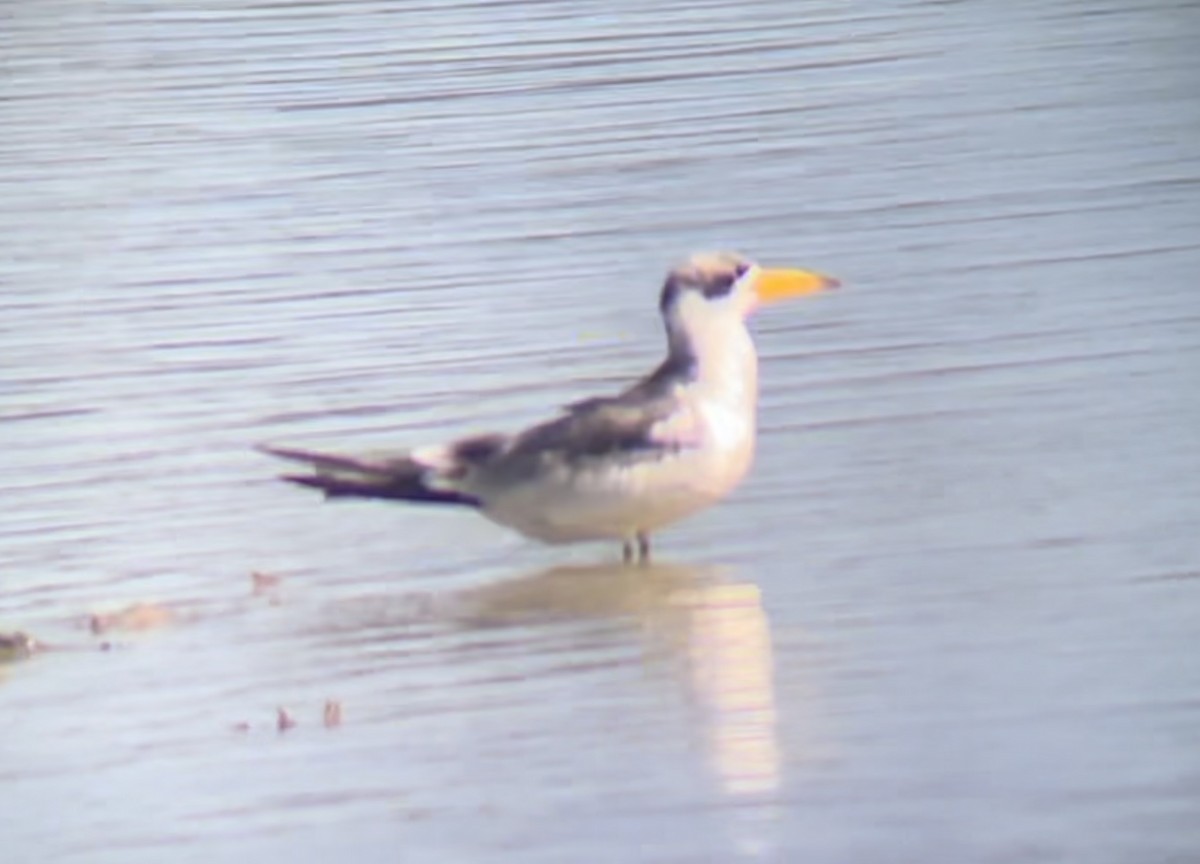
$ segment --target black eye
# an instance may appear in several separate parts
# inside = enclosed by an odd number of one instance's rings
[[[750,263],[741,263],[736,266],[734,273],[735,273],[735,279],[739,280],[748,272],[751,267]]]
[[[731,273],[727,271],[719,275],[712,277],[710,281],[702,287],[703,294],[709,298],[720,297],[729,293],[736,282],[735,276]]]

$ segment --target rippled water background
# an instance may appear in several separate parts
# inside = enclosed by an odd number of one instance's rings
[[[1200,11],[1193,2],[626,2],[37,2],[0,8],[0,630],[28,629],[53,649],[0,669],[0,843],[10,861],[476,861],[1183,862],[1200,858],[1200,281]],[[656,292],[666,266],[692,251],[716,246],[838,274],[846,291],[764,313],[755,325],[764,359],[761,451],[753,478],[725,505],[660,537],[658,565],[644,572],[614,569],[615,549],[542,550],[474,518],[382,506],[329,506],[271,480],[276,467],[249,449],[260,440],[367,449],[537,419],[551,406],[621,383],[658,359]],[[92,636],[85,615],[142,601],[173,610],[167,626]],[[252,569],[281,576],[279,586],[254,595]],[[341,701],[343,724],[322,728],[324,700]],[[277,705],[298,723],[278,734]]]

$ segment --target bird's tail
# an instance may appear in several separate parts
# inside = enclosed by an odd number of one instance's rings
[[[283,480],[322,491],[326,498],[371,498],[480,507],[478,499],[460,492],[437,488],[430,484],[431,466],[420,463],[407,454],[376,457],[342,455],[265,445],[261,445],[256,449],[274,456],[308,465],[313,469],[313,473],[280,475]]]

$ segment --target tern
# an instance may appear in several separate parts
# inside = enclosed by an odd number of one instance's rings
[[[329,499],[369,498],[473,508],[494,522],[546,544],[560,544],[609,540],[621,541],[624,561],[649,560],[651,534],[719,502],[741,482],[752,464],[756,442],[759,361],[746,321],[759,306],[789,297],[813,294],[839,285],[835,279],[802,269],[767,269],[733,252],[696,254],[669,272],[661,292],[659,306],[667,337],[667,357],[652,372],[616,395],[592,398],[566,405],[558,416],[516,433],[475,434],[442,444],[389,453],[346,455],[269,445],[258,448],[274,456],[306,464],[312,473],[286,474],[280,479],[319,490]]]

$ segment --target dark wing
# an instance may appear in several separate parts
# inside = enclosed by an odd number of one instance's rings
[[[642,400],[614,397],[588,400],[571,406],[563,416],[529,429],[516,438],[502,461],[506,468],[523,475],[533,470],[552,466],[577,467],[599,459],[614,459],[626,462],[660,458],[698,444],[696,426],[690,409],[670,397]]]
[[[513,439],[505,460],[527,467],[532,462],[555,461],[570,465],[602,457],[623,456],[631,459],[657,458],[698,444],[698,427],[690,408],[676,397],[677,386],[686,380],[692,371],[690,359],[669,356],[655,371],[617,395],[591,398],[568,404],[562,416],[529,429]]]
[[[260,447],[267,453],[309,465],[314,473],[284,477],[292,482],[321,489],[330,497],[369,497],[479,505],[474,493],[479,489],[480,475],[490,477],[485,486],[498,480],[526,479],[542,469],[555,466],[572,467],[605,457],[628,461],[655,459],[700,444],[702,431],[689,404],[678,399],[676,389],[691,373],[691,360],[669,357],[653,373],[617,395],[584,400],[567,406],[561,416],[533,427],[516,436],[485,434],[400,453],[354,456],[275,447]]]
[[[574,402],[564,406],[567,413],[594,407],[616,405],[630,405],[651,402],[670,396],[678,384],[688,379],[694,371],[694,361],[689,357],[680,357],[670,354],[653,372],[615,396],[595,397]]]

